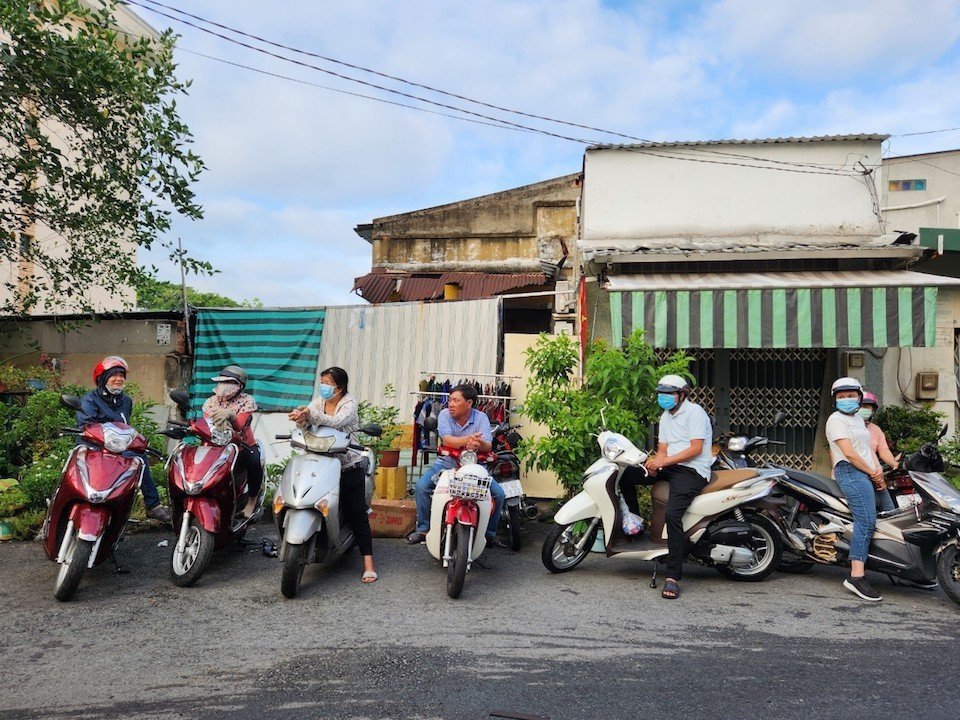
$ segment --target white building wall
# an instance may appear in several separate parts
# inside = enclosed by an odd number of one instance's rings
[[[582,246],[620,239],[692,237],[796,235],[836,244],[837,235],[865,239],[882,233],[871,194],[863,176],[836,176],[743,167],[737,164],[754,162],[728,154],[747,155],[789,163],[807,163],[850,170],[858,160],[868,167],[880,164],[880,141],[841,141],[664,148],[650,153],[624,149],[603,149],[586,151],[582,214]],[[878,173],[866,180],[879,192]],[[813,170],[817,168],[780,165],[793,170]]]
[[[902,230],[915,233],[922,227],[960,228],[960,150],[954,151],[884,159],[882,169],[881,199],[887,226],[892,230]],[[926,181],[926,190],[890,191],[890,181],[919,180]],[[888,209],[930,202],[942,198],[942,202],[918,208]]]

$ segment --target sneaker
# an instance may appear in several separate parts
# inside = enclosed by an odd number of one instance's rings
[[[861,577],[855,578],[851,576],[843,581],[843,586],[852,593],[865,600],[874,602],[878,602],[882,600],[882,596],[875,590],[874,590],[865,577]]]
[[[510,547],[496,536],[486,538],[486,546],[492,548],[499,548],[504,549]]]
[[[161,505],[157,505],[146,510],[146,516],[151,519],[157,520],[163,523],[169,524],[172,520],[172,515],[169,509]]]

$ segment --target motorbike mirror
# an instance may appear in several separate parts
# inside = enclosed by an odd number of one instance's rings
[[[601,427],[605,429],[606,429],[606,423],[604,411],[601,407],[600,413],[601,423]]]
[[[943,438],[947,433],[948,429],[948,425],[944,424],[938,436],[938,440]]]
[[[775,416],[773,420],[773,425],[775,426],[779,425],[787,419],[788,415],[786,412],[781,410]]]
[[[360,432],[368,436],[373,437],[377,437],[381,436],[382,432],[381,426],[374,423],[368,423],[361,427],[360,428]]]
[[[64,394],[60,395],[61,404],[68,408],[76,411],[80,411],[82,406],[80,398],[74,395]]]
[[[436,432],[438,425],[437,418],[433,416],[429,416],[424,420],[423,427],[430,432]]]
[[[189,407],[189,393],[183,390],[178,389],[170,392],[169,397],[177,406],[184,415]]]

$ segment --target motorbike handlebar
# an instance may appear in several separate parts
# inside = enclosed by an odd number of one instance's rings
[[[82,433],[81,429],[74,427],[61,427],[60,432],[64,434],[71,434],[78,435]]]
[[[278,434],[274,436],[276,440],[289,440],[293,437],[292,436],[291,434]]]
[[[153,449],[148,447],[145,451],[147,455],[151,455],[159,459],[163,459],[163,454]]]

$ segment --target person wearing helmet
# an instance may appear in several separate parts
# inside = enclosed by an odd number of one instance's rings
[[[865,391],[858,414],[863,418],[871,437],[870,446],[877,459],[895,470],[899,467],[899,463],[892,453],[887,442],[885,435],[882,429],[872,421],[879,409],[879,401],[873,393]],[[876,508],[878,513],[893,511],[896,507],[885,484],[881,482],[876,488]]]
[[[97,364],[93,372],[93,377],[96,387],[81,399],[81,410],[76,413],[78,427],[83,428],[91,424],[115,422],[130,424],[133,407],[133,399],[124,392],[129,364],[122,358],[117,356],[109,356]],[[145,453],[124,453],[123,455],[139,457],[143,462],[143,472],[141,480],[141,487],[147,516],[165,523],[171,523],[171,512],[161,504],[159,493],[151,475],[149,459]]]
[[[847,501],[854,518],[849,555],[851,569],[850,576],[843,581],[843,586],[853,594],[865,600],[879,602],[883,597],[870,585],[865,576],[865,565],[869,546],[876,524],[876,501],[874,497],[874,485],[883,482],[883,472],[870,444],[871,437],[862,417],[858,414],[864,395],[860,382],[854,378],[842,377],[832,384],[831,395],[836,410],[826,421],[826,432],[833,468],[833,476]]]
[[[256,510],[257,504],[263,481],[263,456],[260,447],[255,439],[251,425],[254,412],[258,409],[257,403],[251,395],[245,392],[248,379],[246,371],[238,365],[227,365],[212,380],[216,383],[212,395],[202,405],[202,414],[211,423],[220,430],[232,429],[240,435],[238,463],[246,469],[248,492],[248,502],[242,513],[249,518]]]
[[[660,379],[656,389],[658,405],[664,410],[659,421],[657,452],[645,463],[649,475],[669,481],[669,494],[666,511],[668,553],[666,565],[666,578],[661,595],[666,599],[675,599],[679,597],[683,561],[687,552],[687,541],[682,522],[683,515],[709,481],[713,459],[711,452],[713,432],[710,419],[704,408],[688,399],[691,387],[680,375],[668,375]]]

